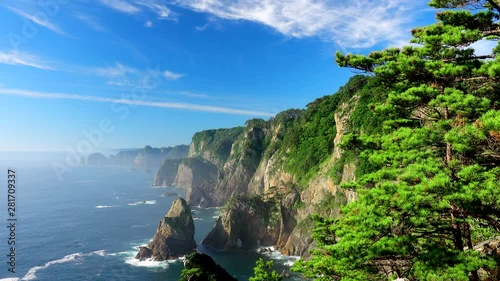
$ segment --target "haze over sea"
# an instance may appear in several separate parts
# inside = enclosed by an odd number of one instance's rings
[[[177,280],[183,267],[182,261],[160,262],[146,261],[140,262],[134,258],[138,247],[150,241],[155,233],[160,218],[165,215],[175,197],[161,197],[167,191],[184,196],[184,190],[173,188],[155,188],[151,186],[154,174],[122,166],[78,166],[63,175],[63,180],[59,181],[51,165],[56,158],[52,155],[36,155],[32,153],[15,154],[2,152],[0,156],[0,178],[2,188],[0,192],[0,258],[0,280]],[[253,273],[253,266],[260,255],[254,251],[248,252],[218,253],[199,245],[198,250],[210,254],[214,260],[240,280],[247,280]],[[16,172],[16,274],[8,272],[7,258],[8,250],[6,228],[7,224],[7,168],[13,168]],[[196,229],[195,240],[199,243],[212,227],[219,209],[202,209],[192,208]],[[277,269],[281,270],[293,259],[274,253],[263,258],[276,258]],[[64,159],[64,155],[57,155],[58,159]]]

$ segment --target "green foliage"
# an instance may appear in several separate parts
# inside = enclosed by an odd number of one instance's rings
[[[495,7],[495,1],[445,1],[435,0],[430,3],[436,7],[471,7],[481,2],[490,4],[492,8],[477,11],[455,10],[438,12],[436,24],[412,30],[414,45],[374,52],[366,56],[336,53],[338,65],[374,73],[381,89],[387,89],[382,102],[364,101],[381,122],[377,129],[351,133],[344,138],[343,147],[356,153],[359,162],[368,162],[364,172],[355,182],[343,185],[357,190],[360,199],[345,206],[341,218],[332,219],[315,216],[316,226],[313,236],[318,243],[310,260],[297,263],[295,268],[307,277],[319,280],[385,280],[396,277],[422,281],[447,280],[479,280],[478,272],[480,268],[500,268],[499,263],[472,250],[473,243],[500,233],[500,88],[497,81],[500,74],[500,60],[497,55],[500,47],[495,48],[490,55],[476,56],[470,44],[493,35],[500,35],[496,21],[499,17],[500,8]],[[361,117],[369,113],[365,111],[359,113]],[[360,122],[360,118],[355,117],[353,123]]]
[[[281,216],[279,205],[280,204],[278,200],[270,200],[264,201],[262,196],[254,194],[247,194],[245,195],[241,194],[232,197],[226,202],[222,208],[222,212],[228,212],[231,210],[236,210],[240,209],[244,206],[248,206],[249,208],[253,209],[255,213],[261,216],[263,220],[263,224],[267,226],[274,226],[279,220]]]
[[[283,277],[278,273],[274,270],[270,271],[275,263],[271,260],[270,260],[266,262],[261,258],[256,262],[256,266],[254,268],[254,276],[249,278],[249,281],[279,281],[283,280]]]
[[[204,151],[211,151],[216,158],[223,163],[226,161],[230,154],[232,145],[236,140],[239,135],[243,132],[244,127],[234,127],[236,128],[224,129],[219,129],[207,130],[200,132],[196,133],[193,137],[192,142],[194,149],[195,156],[202,156]]]
[[[339,110],[341,104],[347,102],[363,88],[371,78],[363,76],[355,76],[344,86],[340,88],[336,94],[320,98],[307,105],[307,109],[301,114],[285,133],[283,143],[282,152],[286,155],[285,166],[286,170],[296,176],[298,180],[303,186],[307,186],[307,181],[318,171],[320,164],[326,160],[331,154],[334,148],[333,140],[336,136],[335,115]]]

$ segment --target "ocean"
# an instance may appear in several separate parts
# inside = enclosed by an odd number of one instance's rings
[[[0,248],[0,280],[54,280],[178,280],[183,266],[182,260],[162,262],[146,261],[139,261],[134,258],[139,246],[147,244],[154,236],[159,221],[168,211],[175,197],[161,197],[164,192],[174,192],[184,197],[184,190],[172,187],[162,188],[152,188],[153,174],[141,170],[118,166],[76,166],[65,172],[60,180],[52,166],[53,160],[48,160],[44,157],[27,160],[27,154],[15,155],[11,153],[2,153],[0,157]],[[255,251],[240,251],[228,253],[217,252],[199,245],[197,250],[211,255],[213,259],[239,280],[246,280],[253,275],[253,268],[257,258],[274,259],[277,271],[288,269],[295,258],[283,256],[277,252],[267,253],[263,256]],[[220,208],[201,209],[192,207],[196,231],[195,238],[198,244],[208,234],[214,223]],[[8,168],[15,170],[15,216],[9,216],[8,203]],[[10,223],[15,223],[14,237],[15,243],[15,274],[8,270],[13,267],[8,264],[12,252],[8,237],[13,235],[9,228]]]

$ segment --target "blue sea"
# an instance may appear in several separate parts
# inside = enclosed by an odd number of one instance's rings
[[[175,197],[161,197],[164,192],[174,192],[182,196],[186,195],[184,190],[172,187],[162,188],[152,188],[153,174],[142,170],[119,166],[76,166],[65,172],[60,180],[52,166],[55,160],[64,164],[64,155],[52,156],[27,154],[0,153],[0,280],[121,280],[177,280],[183,267],[182,260],[163,262],[146,261],[140,262],[134,258],[139,246],[147,244],[155,234],[159,221],[168,211]],[[199,245],[197,250],[211,255],[213,259],[240,280],[247,280],[252,275],[255,262],[259,257],[275,259],[276,270],[288,269],[294,258],[283,256],[276,252],[262,256],[255,251],[243,251],[228,253],[219,253]],[[13,168],[16,174],[15,251],[16,258],[15,273],[8,272],[8,265],[10,249],[8,244],[9,228],[7,202],[7,168]],[[192,207],[196,230],[195,240],[199,243],[211,229],[220,209],[216,208],[203,209]]]

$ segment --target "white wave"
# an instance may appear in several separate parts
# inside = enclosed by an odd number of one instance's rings
[[[297,256],[289,256],[285,255],[278,251],[275,247],[271,246],[272,247],[261,247],[256,250],[259,254],[267,256],[271,259],[280,263],[286,266],[292,267],[291,266],[301,257]]]
[[[4,278],[0,279],[0,281],[17,281],[21,280],[17,277],[12,277],[14,278]]]
[[[201,218],[197,217],[193,217],[193,220],[204,220]]]
[[[133,257],[126,259],[125,262],[130,265],[138,267],[158,268],[164,268],[164,269],[168,268],[169,264],[167,261],[162,261],[146,260],[142,261]]]
[[[103,208],[108,208],[119,207],[115,205],[98,205],[94,207],[99,209]]]
[[[106,254],[105,250],[99,250],[97,251],[96,251],[84,254],[82,253],[75,253],[67,255],[60,259],[47,262],[45,265],[41,266],[36,266],[28,270],[28,271],[24,277],[19,280],[24,281],[25,281],[37,279],[36,274],[37,271],[45,269],[52,265],[57,264],[65,263],[75,261],[77,258],[82,257],[97,255],[99,256],[103,256]]]
[[[131,203],[129,203],[127,204],[131,206],[144,205],[151,205],[156,204],[156,200],[149,200],[145,201],[139,201]]]

